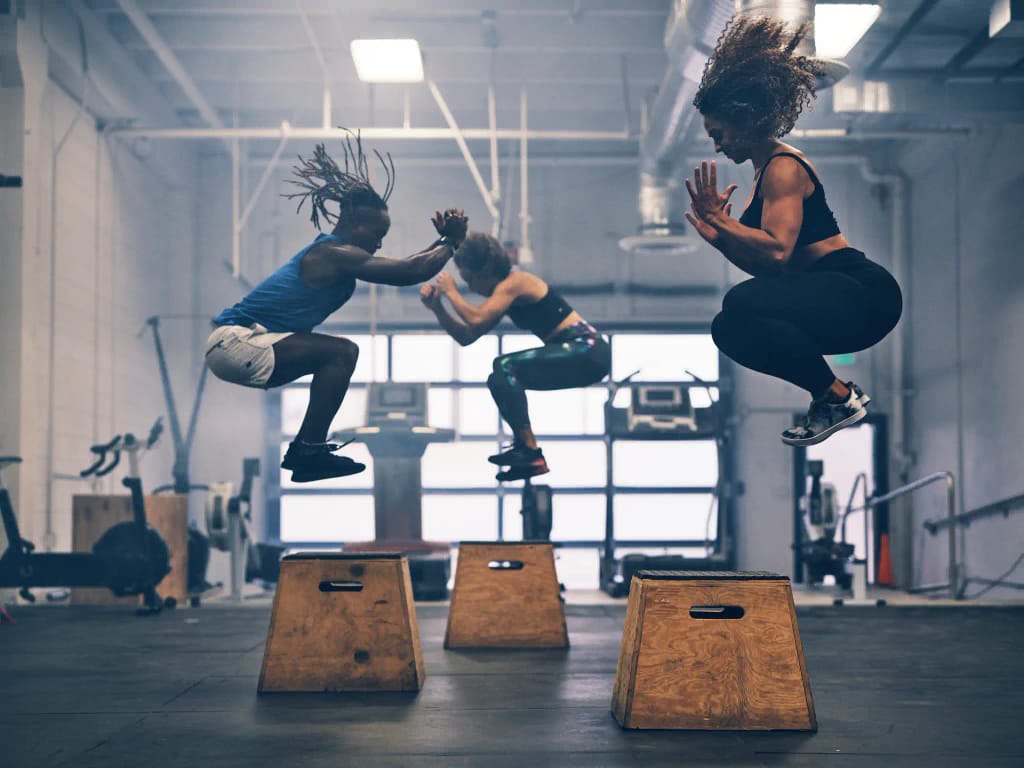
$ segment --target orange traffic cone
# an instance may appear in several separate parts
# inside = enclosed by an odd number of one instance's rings
[[[889,586],[893,585],[893,578],[890,549],[888,533],[882,533],[880,536],[880,548],[878,570],[876,582],[880,585]]]

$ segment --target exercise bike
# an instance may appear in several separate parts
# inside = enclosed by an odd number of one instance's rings
[[[258,581],[270,584],[277,582],[285,546],[278,543],[257,542],[252,527],[251,503],[253,480],[260,475],[260,459],[246,457],[243,461],[243,477],[238,493],[233,495],[234,485],[230,482],[210,483],[205,510],[206,535],[194,528],[190,529],[190,570],[189,579],[190,605],[195,608],[199,605],[203,593],[215,587],[207,582],[205,576],[211,549],[222,551],[230,554],[230,599],[239,603],[243,598],[243,584]]]
[[[95,462],[79,474],[83,477],[100,477],[110,474],[120,463],[122,452],[128,453],[130,472],[121,482],[130,491],[133,519],[115,525],[108,529],[95,544],[91,553],[34,553],[34,544],[21,537],[10,495],[3,483],[2,469],[22,462],[19,456],[0,456],[0,511],[8,544],[0,560],[0,587],[20,587],[19,595],[28,602],[36,602],[30,587],[106,587],[118,596],[143,595],[143,606],[136,613],[143,615],[159,613],[164,607],[173,608],[177,602],[173,598],[161,599],[155,587],[171,571],[169,549],[160,534],[147,524],[142,487],[138,466],[140,455],[154,446],[162,431],[162,421],[158,418],[145,441],[140,441],[132,434],[118,435],[108,443],[91,447]]]

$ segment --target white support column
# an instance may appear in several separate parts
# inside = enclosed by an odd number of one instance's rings
[[[239,139],[234,139],[231,143],[232,181],[232,269],[232,276],[236,279],[241,278],[241,229],[239,225],[240,213],[240,199],[241,195],[240,182],[240,154]]]
[[[520,96],[520,213],[521,227],[519,253],[520,263],[528,265],[533,263],[533,254],[529,236],[529,227],[530,221],[528,187],[528,103],[527,88],[522,86]]]
[[[287,142],[287,138],[282,138],[278,144],[274,152],[258,182],[247,204],[241,214],[236,223],[236,229],[239,233],[245,228],[248,219],[254,209],[257,202],[271,176],[276,169],[276,166]]]
[[[500,176],[500,170],[498,152],[498,147],[495,90],[493,80],[488,87],[488,104],[489,128],[491,132],[490,143],[491,185],[490,196],[496,207],[501,199]],[[498,237],[501,226],[501,215],[494,217],[492,224],[492,236]]]
[[[451,131],[458,146],[469,168],[471,174],[493,219],[498,219],[500,214],[483,179],[478,167],[470,151],[460,128],[436,84],[432,81],[427,81],[428,86]]]

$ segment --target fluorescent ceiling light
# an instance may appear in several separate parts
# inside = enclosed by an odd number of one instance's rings
[[[877,4],[816,4],[814,22],[815,48],[817,57],[840,59],[846,56],[880,16],[881,6]]]
[[[423,62],[418,41],[414,39],[358,39],[351,42],[351,52],[359,79],[364,82],[375,83],[399,83],[422,82],[424,78]]]

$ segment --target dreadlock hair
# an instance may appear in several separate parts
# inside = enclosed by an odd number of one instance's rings
[[[344,170],[327,153],[323,144],[316,145],[312,159],[299,158],[299,164],[292,169],[297,179],[287,182],[300,187],[303,191],[282,195],[289,199],[299,198],[298,213],[308,198],[311,209],[311,219],[314,226],[319,229],[321,216],[329,223],[336,223],[354,208],[363,207],[386,209],[388,200],[394,189],[396,176],[394,165],[390,153],[383,155],[377,150],[373,151],[385,171],[386,185],[383,193],[378,193],[372,185],[369,176],[367,157],[363,150],[360,134],[350,132],[343,145]],[[339,204],[339,212],[335,214],[328,210],[325,204],[329,201]]]
[[[811,104],[816,94],[816,78],[824,74],[824,66],[815,59],[794,53],[810,29],[808,22],[791,31],[783,21],[767,16],[753,17],[737,14],[720,35],[713,53],[706,63],[701,81],[693,102],[699,112],[726,121],[748,139],[782,138],[792,130],[803,109]]]
[[[491,236],[482,232],[469,232],[454,254],[454,259],[456,266],[471,273],[488,275],[503,280],[511,273],[511,261],[506,251],[499,241]]]

